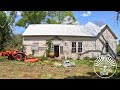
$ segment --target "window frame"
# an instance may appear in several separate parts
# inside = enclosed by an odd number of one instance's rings
[[[83,51],[82,48],[82,43],[83,42],[78,42],[78,54],[79,53]],[[79,50],[80,48],[80,52]],[[80,43],[80,46],[79,44]]]
[[[77,49],[76,51],[77,46],[77,42],[72,42],[72,49],[71,53],[76,53]],[[73,43],[75,43],[75,47],[74,44]],[[75,50],[75,51],[74,52],[74,50]]]
[[[60,46],[60,54],[63,54],[63,46]],[[62,51],[61,49],[62,47]]]
[[[109,52],[109,43],[107,41],[105,44],[105,51],[108,52]]]
[[[38,45],[31,45],[31,50],[33,50],[37,51],[38,49]],[[37,48],[37,49],[36,50],[36,48]]]

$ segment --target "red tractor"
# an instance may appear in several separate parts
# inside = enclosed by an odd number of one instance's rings
[[[26,62],[35,62],[39,60],[39,59],[31,57],[28,58],[25,52],[22,51],[24,50],[19,51],[13,50],[8,50],[4,52],[4,56],[8,56],[8,60],[13,60],[14,59],[19,61],[24,60]]]

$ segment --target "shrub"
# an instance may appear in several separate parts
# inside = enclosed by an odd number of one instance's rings
[[[80,58],[77,58],[77,60],[80,60]]]
[[[117,51],[117,55],[120,55],[120,41],[119,39],[119,44],[118,44],[116,49]]]
[[[35,50],[32,50],[32,54],[34,57],[35,51]]]
[[[46,54],[48,58],[49,56],[49,55],[51,48],[52,41],[50,40],[46,40],[46,43],[48,47],[48,49],[46,49]]]
[[[43,60],[48,60],[48,58],[43,55],[41,58]]]

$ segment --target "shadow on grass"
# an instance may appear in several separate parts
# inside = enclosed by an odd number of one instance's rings
[[[101,79],[93,72],[88,72],[87,74],[90,76],[69,76],[63,79]]]
[[[63,79],[105,79],[103,78],[101,78],[96,75],[97,74],[93,72],[89,72],[85,74],[87,74],[90,76],[69,76]],[[117,73],[110,78],[105,78],[107,79],[120,79],[120,73]]]

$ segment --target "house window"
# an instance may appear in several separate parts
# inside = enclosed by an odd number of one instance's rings
[[[38,46],[36,45],[32,45],[31,48],[31,50],[33,50],[37,51],[38,50]]]
[[[72,42],[72,53],[76,53],[76,42]]]
[[[33,56],[34,54],[39,52],[38,47],[38,45],[33,45],[31,46],[32,54]]]
[[[60,53],[63,54],[63,46],[60,46]]]
[[[39,43],[37,42],[33,42],[33,45],[31,46],[31,50],[39,51],[38,50]]]
[[[105,46],[106,48],[106,52],[109,52],[109,44],[107,42]]]
[[[78,42],[78,52],[82,52],[82,42]]]

